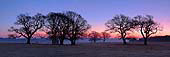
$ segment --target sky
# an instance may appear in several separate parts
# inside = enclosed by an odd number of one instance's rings
[[[37,13],[41,13],[45,15],[49,13],[50,12],[60,12],[69,11],[73,11],[80,14],[84,17],[92,27],[91,31],[96,31],[101,32],[105,30],[107,26],[103,25],[109,20],[113,18],[113,16],[117,15],[118,14],[123,14],[128,16],[133,17],[137,15],[150,15],[154,16],[154,20],[159,23],[160,23],[163,28],[163,31],[160,32],[155,35],[170,35],[170,29],[169,31],[170,21],[170,0],[0,0],[0,36],[7,36],[8,33],[9,35],[8,29],[13,25],[16,20],[16,17],[20,14],[24,14],[26,13],[30,15],[34,15]]]

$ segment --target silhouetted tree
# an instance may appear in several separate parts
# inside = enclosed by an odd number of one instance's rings
[[[99,33],[95,31],[91,31],[93,32],[89,33],[89,39],[90,37],[89,41],[93,41],[95,44],[98,39],[99,41],[101,37],[100,33]]]
[[[152,34],[156,34],[157,32],[161,30],[159,25],[153,20],[153,16],[150,15],[142,16],[139,15],[133,18],[135,19],[134,22],[137,26],[137,27],[139,30],[144,39],[144,44],[147,45],[147,38],[149,38]]]
[[[105,32],[101,32],[101,37],[103,38],[103,42],[105,42],[107,38],[110,38],[111,36],[109,33]]]
[[[75,45],[76,44],[76,40],[80,38],[82,35],[83,37],[83,35],[90,27],[90,26],[87,22],[81,15],[71,11],[68,11],[64,14],[70,19],[69,22],[70,20],[70,25],[69,29],[68,38],[71,42],[71,45]]]
[[[44,18],[46,17],[41,14],[39,13],[34,16],[30,16],[25,14],[22,14],[17,17],[17,22],[16,20],[15,25],[18,25],[20,27],[18,28],[10,27],[12,28],[8,30],[11,32],[14,32],[19,34],[27,39],[27,44],[30,44],[30,41],[35,32],[36,32],[43,27],[44,23]]]
[[[69,27],[72,26],[70,24],[70,20],[65,14],[61,13],[56,13],[52,12],[48,14],[47,17],[47,25],[46,26],[48,29],[49,30],[47,34],[49,34],[50,37],[52,41],[52,44],[55,44],[60,42],[60,45],[63,45],[64,40],[66,37],[69,31]]]
[[[128,16],[127,16],[120,14],[121,15],[117,15],[112,18],[114,19],[109,20],[105,25],[109,28],[106,30],[112,32],[116,32],[120,33],[121,37],[123,40],[123,44],[127,44],[126,41],[125,37],[126,37],[128,31],[132,31],[132,30],[134,27],[132,23],[131,17],[130,19]]]

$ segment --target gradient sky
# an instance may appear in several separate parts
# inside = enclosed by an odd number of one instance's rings
[[[88,23],[92,25],[92,29],[90,30],[94,30],[99,32],[104,31],[106,27],[105,27],[104,23],[108,20],[112,18],[114,15],[119,14],[123,14],[133,17],[137,15],[147,15],[145,14],[153,15],[155,20],[160,23],[163,27],[164,29],[163,31],[158,33],[157,35],[170,35],[170,29],[169,31],[170,21],[170,0],[0,0],[0,36],[4,36],[8,34],[8,31],[7,31],[13,24],[16,20],[16,16],[22,13],[27,13],[31,15],[33,15],[37,13],[41,13],[45,15],[46,14],[50,12],[58,12],[69,11],[73,11],[78,13],[82,15],[88,22]]]

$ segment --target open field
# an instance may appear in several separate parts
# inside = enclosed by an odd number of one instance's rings
[[[69,45],[65,45],[61,46],[57,45],[46,45],[34,44],[30,45],[22,44],[13,44],[1,43],[0,46],[0,57],[170,57],[170,45],[169,43],[165,44],[156,43],[152,43],[147,46],[145,46],[141,43],[135,44],[123,45],[120,43],[99,43],[95,44],[91,43],[87,44],[81,44],[73,46]]]

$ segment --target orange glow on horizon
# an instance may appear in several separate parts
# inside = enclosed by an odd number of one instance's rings
[[[169,28],[169,23],[165,22],[160,24],[162,25],[160,26],[163,26],[163,31],[161,31],[153,35],[150,36],[161,36],[170,35],[170,29],[169,31],[170,26]],[[99,26],[92,26],[92,27],[89,31],[89,32],[92,31],[96,31],[100,33],[106,30],[106,29],[105,25],[99,25],[101,26],[97,25]],[[127,35],[126,37],[133,37],[138,38],[142,38],[141,34],[138,32],[134,32],[132,33]],[[0,32],[0,37],[6,37],[4,38],[8,37],[8,34],[14,34],[11,32]],[[110,33],[112,39],[113,38],[121,38],[118,36],[121,36],[117,33]],[[37,34],[41,34],[46,36],[48,35],[44,32],[38,32],[35,34],[39,33]]]

